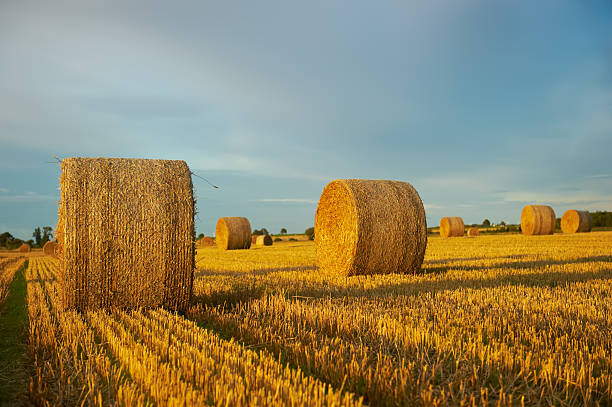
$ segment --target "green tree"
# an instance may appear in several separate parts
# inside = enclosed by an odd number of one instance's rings
[[[287,229],[286,228],[282,228],[280,231],[281,234],[285,234],[287,233]]]
[[[200,233],[197,237],[197,239],[202,239],[205,235],[202,233]]]
[[[34,238],[34,242],[36,246],[40,247],[41,246],[40,244],[42,240],[42,233],[40,227],[36,227],[33,233],[32,237]]]
[[[315,232],[315,231],[314,227],[310,227],[305,230],[305,234],[309,237],[310,240],[314,240]]]
[[[50,226],[46,226],[44,227],[43,228],[43,233],[42,240],[41,244],[44,246],[47,242],[52,240],[53,238],[53,230]]]
[[[489,227],[491,224],[489,220],[488,219],[484,219],[483,223],[482,221],[482,226]]]

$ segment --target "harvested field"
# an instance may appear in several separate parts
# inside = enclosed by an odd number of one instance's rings
[[[521,234],[483,235],[476,239],[430,238],[420,274],[392,274],[348,277],[318,271],[314,242],[289,242],[259,250],[223,251],[208,246],[197,251],[193,304],[183,316],[160,310],[89,310],[83,313],[62,309],[59,296],[58,261],[50,257],[31,257],[26,275],[30,321],[28,354],[34,366],[25,391],[35,404],[92,405],[178,404],[249,405],[287,405],[291,399],[299,406],[364,405],[375,406],[473,404],[481,405],[556,404],[574,406],[610,404],[612,395],[612,304],[609,299],[612,292],[612,231],[527,237]]]

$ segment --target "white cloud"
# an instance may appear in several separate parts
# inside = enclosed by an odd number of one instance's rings
[[[271,199],[260,199],[256,201],[258,202],[275,203],[304,203],[315,204],[318,202],[315,200],[310,199],[294,198],[273,198]]]
[[[424,204],[424,208],[427,210],[431,210],[442,209],[443,207],[439,205],[433,204]]]
[[[38,194],[38,193],[30,191],[21,194],[7,195],[0,195],[0,203],[15,203],[38,202],[46,202],[57,201],[59,197],[58,196]]]
[[[593,205],[600,205],[612,206],[612,195],[586,191],[578,191],[573,193],[563,192],[547,192],[519,191],[513,191],[496,194],[502,199],[507,202],[535,203],[565,205],[570,204]]]
[[[0,193],[7,193],[10,191],[6,188],[0,188]]]

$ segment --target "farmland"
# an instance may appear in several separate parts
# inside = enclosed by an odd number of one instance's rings
[[[571,235],[527,236],[513,234],[481,236],[476,238],[429,238],[422,275],[343,276],[318,272],[313,242],[290,242],[247,250],[221,251],[214,247],[198,249],[192,306],[183,316],[157,309],[74,312],[60,310],[57,260],[49,257],[30,257],[26,273],[29,323],[27,343],[29,381],[23,397],[34,404],[93,405],[347,405],[438,405],[449,404],[506,405],[536,404],[579,405],[611,402],[612,390],[612,232],[597,232]]]

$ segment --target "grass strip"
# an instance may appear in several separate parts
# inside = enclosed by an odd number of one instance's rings
[[[26,341],[26,332],[28,324],[27,299],[27,287],[25,275],[25,271],[28,265],[27,260],[20,270],[16,272],[14,278],[9,287],[9,291],[5,302],[0,308],[0,405],[14,405],[19,400],[23,400],[26,390],[26,378],[25,365],[27,348]]]

